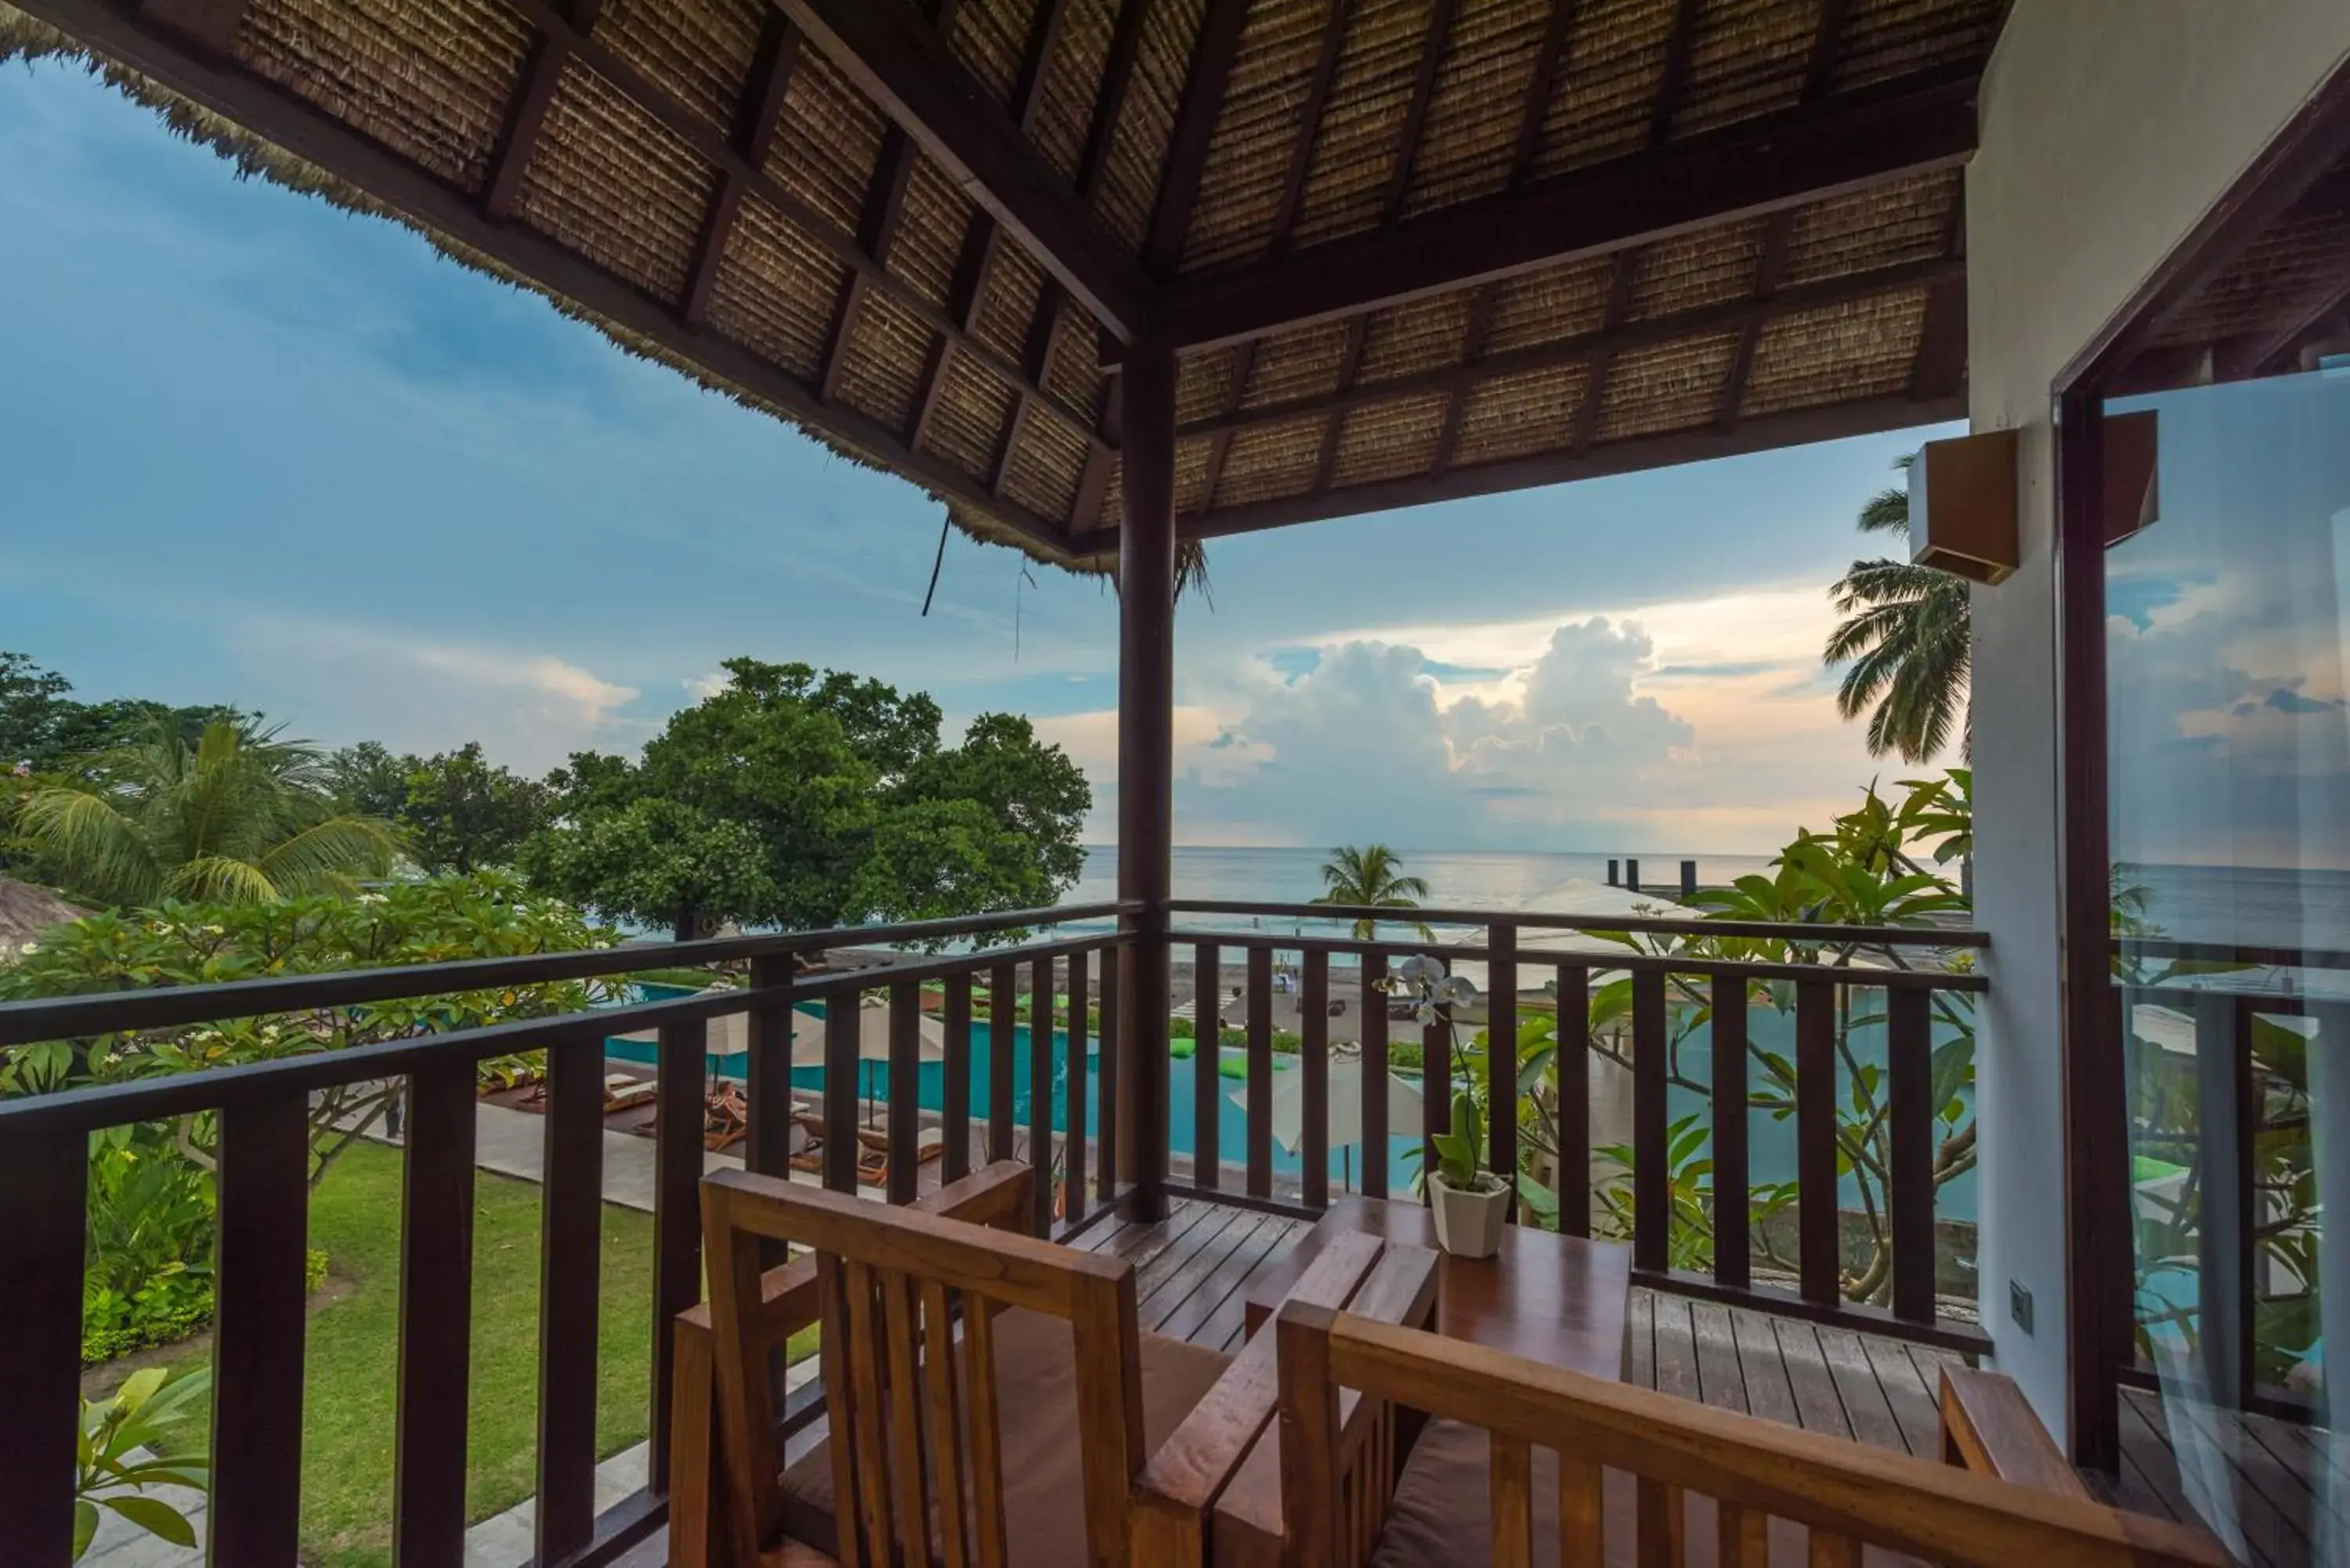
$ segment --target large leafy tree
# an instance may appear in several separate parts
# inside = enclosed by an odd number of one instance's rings
[[[991,713],[974,720],[959,746],[941,743],[941,711],[931,698],[845,673],[741,659],[727,662],[728,687],[673,718],[637,761],[582,753],[554,777],[561,822],[526,844],[521,863],[542,887],[613,915],[665,926],[689,907],[705,915],[801,928],[1001,910],[1050,904],[1083,870],[1079,833],[1091,794],[1081,770],[1057,747],[1040,743],[1025,718]]]
[[[1403,873],[1401,857],[1382,843],[1366,846],[1336,847],[1319,871],[1326,891],[1311,902],[1326,905],[1411,909],[1430,894],[1425,878]],[[1378,922],[1368,918],[1357,920],[1353,931],[1359,940],[1375,939]],[[1425,938],[1434,935],[1426,923],[1411,923]]]
[[[522,844],[551,821],[554,792],[547,785],[486,761],[480,742],[470,742],[458,751],[411,762],[403,781],[402,798],[395,815],[406,831],[408,854],[427,874],[468,874],[484,867],[509,864]]]
[[[160,723],[174,728],[192,743],[206,725],[217,721],[237,722],[244,717],[235,710],[217,705],[176,706],[133,697],[88,703],[70,698],[71,681],[19,652],[0,651],[0,769],[24,769],[33,774],[85,773],[137,742]]]
[[[1897,753],[1910,762],[1929,760],[1946,748],[1961,724],[1970,673],[1970,587],[1964,579],[1936,569],[1883,557],[1855,562],[1829,591],[1840,618],[1823,650],[1827,663],[1847,665],[1837,695],[1839,709],[1847,719],[1868,713],[1866,744],[1873,754]],[[1906,535],[1909,523],[1907,490],[1888,487],[1866,503],[1856,521],[1861,532]]]
[[[392,824],[338,811],[316,749],[246,721],[214,720],[192,742],[168,714],[153,718],[140,742],[93,760],[91,779],[33,791],[20,802],[16,812],[18,835],[70,893],[107,905],[143,905],[164,899],[258,903],[305,893],[353,891],[359,879],[387,873],[400,846]]]

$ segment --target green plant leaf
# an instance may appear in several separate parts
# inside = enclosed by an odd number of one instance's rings
[[[192,1524],[180,1511],[159,1500],[133,1494],[101,1498],[101,1504],[146,1532],[177,1546],[191,1549],[197,1542]]]

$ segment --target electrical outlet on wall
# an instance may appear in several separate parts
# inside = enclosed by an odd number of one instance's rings
[[[2027,1334],[2033,1333],[2033,1303],[2032,1294],[2020,1282],[2010,1280],[2010,1310],[2012,1320]]]

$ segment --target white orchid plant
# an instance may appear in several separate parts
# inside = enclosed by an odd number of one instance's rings
[[[1457,1085],[1451,1109],[1451,1132],[1432,1137],[1438,1163],[1436,1178],[1457,1190],[1484,1192],[1501,1189],[1502,1179],[1485,1169],[1483,1127],[1469,1087],[1470,1075],[1459,1051],[1455,1011],[1474,1002],[1481,993],[1466,977],[1450,973],[1439,960],[1417,953],[1402,960],[1379,989],[1411,1000],[1413,1019],[1424,1027],[1443,1023],[1453,1046]]]

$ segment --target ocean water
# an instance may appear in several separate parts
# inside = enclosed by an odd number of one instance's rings
[[[1423,877],[1431,889],[1424,904],[1483,911],[1543,908],[1544,898],[1574,879],[1606,884],[1610,856],[1603,854],[1439,851],[1401,854],[1402,871]],[[1172,891],[1175,898],[1258,902],[1305,902],[1325,891],[1319,869],[1329,856],[1326,849],[1178,846],[1172,852]],[[1697,855],[1633,849],[1614,857],[1639,860],[1644,888],[1669,892],[1679,888],[1680,861],[1694,858],[1700,886],[1721,886],[1749,873],[1768,873],[1770,856]],[[1111,900],[1117,897],[1118,851],[1113,846],[1088,846],[1082,878],[1062,901],[1076,904]],[[1290,921],[1281,927],[1312,932],[1316,923]]]

